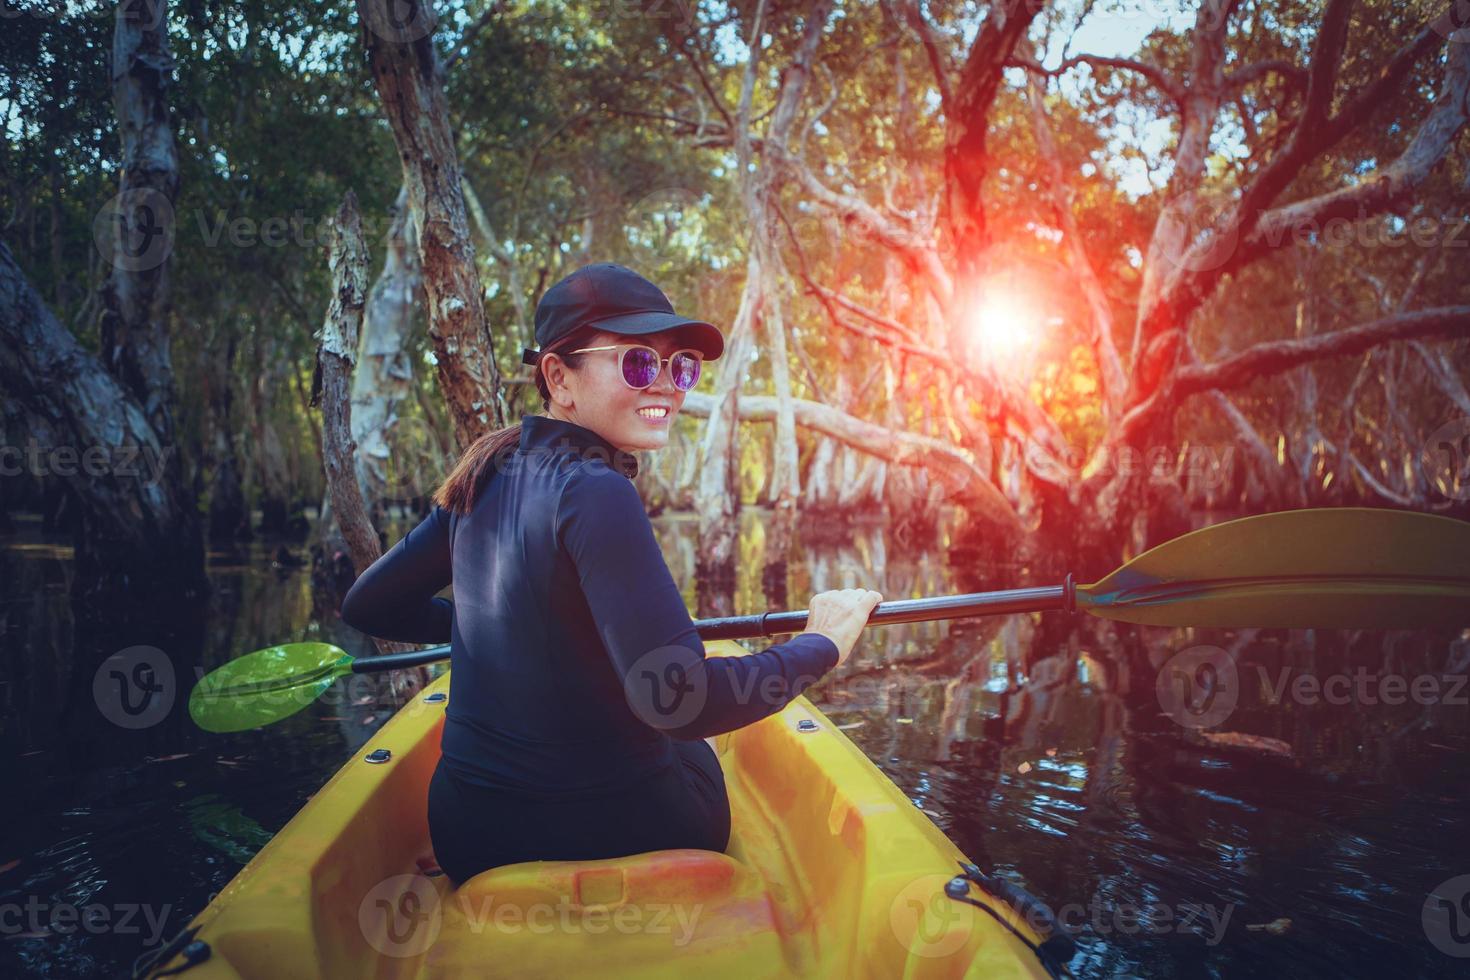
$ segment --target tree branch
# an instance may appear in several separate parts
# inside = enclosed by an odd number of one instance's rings
[[[924,469],[952,487],[957,498],[977,509],[982,518],[1000,526],[1020,530],[1021,523],[1014,509],[978,466],[969,453],[933,437],[888,428],[854,417],[832,406],[802,399],[792,399],[793,412],[798,426],[820,433],[856,450],[892,463]],[[776,397],[767,395],[741,395],[738,407],[740,420],[775,422],[778,407]],[[682,410],[695,417],[707,418],[716,407],[714,395],[691,391],[686,397]]]
[[[1054,69],[1048,69],[1035,60],[1018,57],[1007,58],[1006,67],[1022,67],[1032,74],[1044,77],[1055,77],[1064,74],[1074,67],[1084,64],[1094,68],[1110,68],[1137,73],[1150,82],[1172,101],[1177,111],[1182,114],[1185,108],[1186,96],[1184,86],[1162,69],[1133,59],[1086,54],[1078,54],[1065,59]]]
[[[1426,309],[1388,317],[1336,331],[1295,339],[1261,342],[1218,362],[1184,366],[1176,372],[1171,388],[1175,399],[1204,390],[1234,388],[1256,379],[1282,372],[1308,362],[1331,357],[1355,354],[1394,340],[1439,336],[1470,336],[1470,305]]]
[[[904,19],[920,39],[931,67],[946,115],[951,112],[954,99],[949,79],[950,70],[946,53],[940,49],[938,33],[924,15],[919,0],[899,0],[900,11]]]
[[[1274,59],[1251,64],[1226,74],[1223,79],[1226,89],[1233,92],[1242,88],[1271,74],[1281,75],[1293,90],[1302,90],[1307,87],[1309,79],[1307,70],[1286,60]]]

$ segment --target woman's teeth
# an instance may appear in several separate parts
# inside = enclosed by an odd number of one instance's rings
[[[646,418],[663,418],[667,416],[668,412],[667,408],[646,408],[637,410],[637,413]]]

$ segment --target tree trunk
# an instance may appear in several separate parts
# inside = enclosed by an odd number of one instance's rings
[[[701,468],[697,508],[700,524],[700,574],[723,579],[733,574],[735,526],[734,516],[738,508],[738,430],[740,390],[748,364],[757,323],[767,323],[768,340],[784,329],[775,292],[778,257],[774,203],[782,173],[780,167],[768,159],[752,173],[752,101],[763,48],[760,39],[765,29],[767,4],[760,0],[751,18],[749,55],[743,75],[734,139],[742,202],[752,228],[742,301],[730,334],[716,389],[716,402],[701,450]],[[805,11],[801,42],[780,76],[776,100],[763,143],[763,152],[783,155],[810,77],[815,56],[833,7],[833,0],[814,0]],[[772,341],[773,376],[783,403],[777,412],[775,494],[779,505],[773,544],[784,558],[800,490],[795,448],[795,425],[784,402],[790,399],[784,331]]]
[[[104,309],[100,324],[101,347],[104,363],[141,404],[148,422],[164,445],[175,445],[173,383],[168,330],[168,284],[179,171],[168,98],[175,64],[168,46],[166,0],[150,4],[119,2],[116,12],[111,67],[112,94],[122,148],[120,193],[107,206],[107,216],[113,220],[112,268],[103,291]],[[170,478],[180,470],[175,460]]]
[[[801,493],[796,435],[786,342],[786,331],[779,292],[780,286],[773,264],[762,268],[768,300],[762,322],[771,360],[775,405],[770,499],[773,507],[772,522],[767,532],[765,577],[768,585],[766,591],[774,603],[784,599],[784,588]],[[779,583],[779,594],[774,594],[770,583]],[[773,247],[771,258],[775,259]]]
[[[383,107],[400,153],[420,253],[425,291],[441,389],[452,415],[458,447],[465,449],[480,435],[505,425],[500,380],[483,305],[483,289],[478,275],[461,184],[461,171],[451,129],[438,61],[432,38],[436,20],[431,0],[357,0],[368,58]]]
[[[699,452],[700,464],[695,506],[699,522],[699,566],[695,574],[703,581],[707,579],[716,593],[728,582],[733,584],[736,526],[740,503],[738,486],[740,391],[754,345],[754,322],[762,302],[759,259],[753,251],[747,258],[747,274],[739,308],[728,335]],[[686,396],[685,409],[689,410],[693,392]]]
[[[158,438],[139,403],[55,318],[18,267],[8,247],[0,241],[0,387],[25,421],[24,430],[36,436],[40,450],[32,465],[65,482],[80,509],[81,524],[77,539],[75,593],[86,594],[119,584],[135,595],[142,584],[167,583],[171,596],[198,597],[207,591],[201,526],[192,501],[167,479],[167,462],[177,448]]]
[[[397,405],[412,396],[413,369],[406,348],[414,326],[422,285],[417,241],[406,189],[400,190],[385,245],[383,267],[368,296],[352,387],[352,434],[357,444],[358,481],[371,519],[376,523],[382,519],[381,503],[388,477],[386,465],[390,455]]]
[[[355,195],[349,190],[333,220],[330,256],[333,290],[321,334],[318,356],[319,391],[313,390],[313,405],[319,403],[322,411],[323,453],[327,491],[338,528],[346,542],[355,569],[360,574],[382,555],[378,537],[369,517],[357,478],[351,420],[352,406],[349,392],[365,302],[368,255]],[[377,639],[378,651],[385,653],[413,649],[413,645]]]

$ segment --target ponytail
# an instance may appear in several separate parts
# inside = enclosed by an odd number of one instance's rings
[[[522,425],[518,422],[482,435],[464,452],[444,481],[432,495],[433,503],[452,513],[468,514],[485,485],[499,468],[498,463],[519,446]],[[594,328],[585,327],[575,331],[544,349],[543,354],[583,346],[589,336],[595,333]],[[543,411],[550,409],[549,389],[538,360],[532,379],[541,397]],[[568,368],[577,369],[584,355],[580,354],[560,354]]]
[[[448,511],[463,515],[469,513],[474,501],[493,471],[493,461],[509,446],[512,452],[519,443],[522,425],[517,423],[480,436],[460,458],[452,470],[432,496],[432,502]]]

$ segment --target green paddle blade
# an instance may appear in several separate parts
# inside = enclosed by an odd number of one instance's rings
[[[1369,508],[1329,508],[1288,511],[1238,519],[1198,530],[1153,547],[1097,583],[1077,587],[1077,607],[1104,618],[1152,625],[1302,628],[1409,628],[1470,625],[1470,523],[1428,514]]]
[[[213,732],[235,732],[267,725],[294,714],[315,700],[339,677],[351,673],[353,658],[337,647],[326,643],[305,642],[279,645],[259,650],[233,660],[203,677],[191,693],[188,704],[191,717],[200,728]]]

